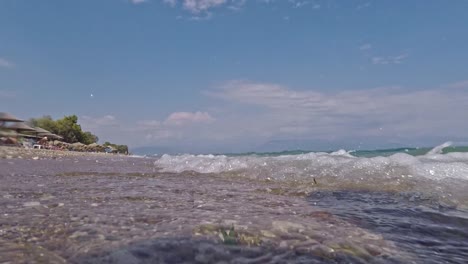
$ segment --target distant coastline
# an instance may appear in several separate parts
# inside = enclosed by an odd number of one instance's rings
[[[28,148],[36,148],[54,150],[74,151],[81,152],[99,152],[123,154],[130,155],[129,150],[127,145],[115,144],[107,141],[102,144],[98,144],[99,137],[88,131],[83,131],[76,115],[71,115],[55,120],[50,116],[45,116],[38,118],[31,118],[27,121],[22,120],[17,118],[11,114],[2,112],[0,115],[0,133],[1,145]]]

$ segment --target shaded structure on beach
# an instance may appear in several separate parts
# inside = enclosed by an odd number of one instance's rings
[[[0,112],[0,127],[4,127],[6,122],[24,122],[24,120],[19,119],[13,115],[9,113],[4,112]]]

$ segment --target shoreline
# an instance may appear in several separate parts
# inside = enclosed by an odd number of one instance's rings
[[[89,157],[93,156],[98,157],[131,157],[131,155],[117,154],[112,153],[94,152],[84,152],[64,150],[56,150],[24,148],[12,146],[0,146],[0,159],[16,159],[14,158],[23,159],[32,159],[51,158],[78,157]]]

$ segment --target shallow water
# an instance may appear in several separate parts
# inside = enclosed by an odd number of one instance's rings
[[[0,262],[25,263],[171,263],[175,262],[198,263],[401,263],[466,263],[468,245],[466,199],[465,154],[428,155],[417,158],[399,155],[388,157],[364,158],[349,157],[345,151],[329,154],[307,154],[292,156],[267,157],[245,156],[237,157],[215,156],[167,156],[157,159],[122,157],[57,157],[34,160],[16,159],[0,160],[0,207],[2,214],[0,220]]]
[[[308,200],[311,204],[325,209],[344,220],[371,231],[381,234],[386,239],[392,241],[401,249],[412,253],[414,260],[423,263],[466,263],[468,259],[468,212],[445,207],[434,208],[432,203],[415,194],[411,196],[394,193],[346,191],[318,191],[309,196]]]

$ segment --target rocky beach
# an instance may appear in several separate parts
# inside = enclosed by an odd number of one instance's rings
[[[162,172],[154,163],[155,159],[114,155],[42,150],[28,150],[2,147],[0,163],[0,212],[0,263],[320,263],[324,262],[335,263],[343,261],[381,263],[408,262],[412,257],[410,253],[400,252],[394,242],[385,239],[382,235],[360,227],[355,223],[341,219],[323,208],[312,206],[305,198],[316,188],[312,185],[299,187],[266,180],[248,180],[234,175],[202,174],[190,171],[179,173]]]

